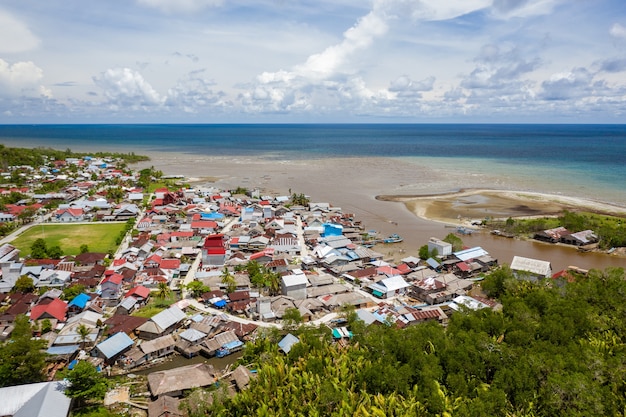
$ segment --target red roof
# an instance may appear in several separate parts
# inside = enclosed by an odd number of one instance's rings
[[[262,200],[258,203],[262,206],[269,206],[270,204],[270,202],[266,200]]]
[[[107,282],[111,282],[118,285],[122,283],[123,277],[121,274],[116,273],[114,274],[109,276],[105,278],[102,282],[102,284]]]
[[[193,222],[201,220],[201,218],[202,218],[200,213],[197,213],[193,214],[191,219]]]
[[[143,286],[139,285],[139,286],[134,287],[127,292],[124,297],[125,298],[132,296],[141,297],[139,298],[147,299],[150,294],[150,289],[147,288]]]
[[[205,247],[205,248],[207,255],[222,255],[226,253],[226,251],[222,246],[221,248],[217,247]]]
[[[209,220],[202,220],[198,221],[192,221],[191,226],[192,229],[214,229],[218,227],[217,222]]]
[[[114,266],[120,266],[125,264],[126,263],[126,259],[122,258],[118,258],[120,259],[114,259],[113,263],[111,264]]]
[[[398,266],[397,265],[397,270],[399,270],[402,275],[403,275],[407,274],[411,272],[411,268],[405,263],[402,264]]]
[[[176,269],[180,268],[181,263],[180,259],[164,259],[159,265],[161,269]]]
[[[73,217],[79,217],[83,215],[84,213],[82,209],[78,208],[69,208],[67,209],[60,209],[56,211],[56,216],[60,216],[66,213],[70,214]]]
[[[194,233],[190,231],[175,231],[171,233],[172,238],[173,237],[185,237],[190,238],[188,237],[193,237]]]
[[[206,237],[205,242],[203,246],[204,248],[213,247],[218,247],[223,248],[223,239],[224,235],[222,234],[214,234],[216,235],[211,235]]]
[[[456,265],[461,271],[466,272],[470,271],[471,268],[470,267],[466,262],[460,262],[456,264]]]
[[[37,320],[46,314],[56,319],[61,322],[64,322],[67,310],[67,304],[63,301],[59,299],[54,299],[47,304],[43,305],[39,304],[35,306],[31,309],[30,318],[32,320]]]

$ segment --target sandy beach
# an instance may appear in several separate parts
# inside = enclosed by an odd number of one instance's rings
[[[556,215],[564,209],[589,211],[626,216],[626,208],[584,198],[543,193],[530,190],[515,191],[515,183],[503,183],[501,178],[469,176],[462,172],[444,172],[390,158],[330,158],[299,160],[277,160],[236,156],[220,157],[174,153],[149,153],[151,160],[137,167],[153,166],[167,175],[182,175],[196,184],[211,184],[224,190],[241,186],[250,189],[258,188],[266,195],[285,195],[291,193],[305,193],[313,201],[328,202],[346,212],[354,213],[363,223],[368,230],[375,230],[384,236],[396,233],[405,238],[401,244],[379,246],[377,250],[394,259],[417,254],[417,250],[432,236],[442,238],[451,232],[451,227],[487,217],[499,218]],[[480,240],[473,239],[479,245],[489,245],[492,238],[486,236]],[[517,245],[502,256],[508,258],[521,249]],[[526,255],[541,255],[541,251],[536,250]],[[564,259],[560,264],[568,265],[572,263]]]

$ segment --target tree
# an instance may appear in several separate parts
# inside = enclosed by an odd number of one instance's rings
[[[429,252],[428,245],[424,245],[419,248],[418,257],[419,255],[420,259],[425,260],[429,258]]]
[[[17,279],[13,288],[14,293],[15,292],[28,293],[34,291],[35,287],[33,280],[33,279],[26,275],[22,275]]]
[[[63,251],[59,245],[55,245],[55,246],[49,248],[47,252],[47,256],[53,259],[60,259],[63,255]]]
[[[226,290],[229,294],[235,291],[236,289],[236,282],[234,276],[230,273],[229,269],[225,266],[222,272],[221,278],[222,278],[221,282],[226,286]]]
[[[80,324],[77,328],[77,334],[79,335],[81,343],[81,348],[84,349],[87,340],[91,332],[89,328],[85,325],[84,324]]]
[[[37,238],[32,244],[30,248],[31,250],[31,258],[38,259],[43,259],[47,257],[47,245],[45,240],[41,238]]]
[[[303,322],[303,318],[298,308],[289,308],[285,310],[282,318],[284,323],[284,328],[289,331],[295,330]]]
[[[84,285],[80,284],[76,284],[70,286],[63,289],[63,293],[62,295],[64,300],[69,301],[70,301],[77,296],[85,291],[86,287]]]
[[[157,287],[156,297],[162,300],[170,296],[171,294],[171,290],[167,282],[159,282],[158,286]]]
[[[66,372],[64,376],[68,380],[69,385],[65,392],[66,395],[76,400],[81,407],[89,400],[96,402],[102,400],[108,388],[107,380],[104,376],[100,374],[94,365],[86,361],[79,361],[73,369]]]
[[[86,244],[82,244],[80,247],[80,254],[88,253],[89,251],[89,246]]]
[[[463,243],[461,239],[456,235],[453,233],[449,233],[443,240],[443,241],[451,244],[453,252],[459,251],[463,249]]]
[[[207,292],[211,289],[205,285],[200,281],[196,280],[195,280],[190,282],[190,283],[186,285],[187,290],[190,291],[193,297],[200,297],[203,293]]]
[[[34,208],[30,207],[26,207],[25,209],[21,211],[18,215],[18,218],[21,222],[23,224],[29,223],[35,215],[36,214],[36,210]]]
[[[45,365],[45,353],[41,350],[47,346],[47,342],[43,340],[33,340],[28,317],[24,315],[18,315],[15,320],[15,326],[8,343],[0,345],[0,387],[39,382],[44,380],[43,370]]]

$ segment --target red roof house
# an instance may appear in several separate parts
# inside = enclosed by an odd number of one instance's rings
[[[35,306],[31,309],[30,318],[32,320],[37,320],[45,318],[51,318],[56,319],[60,322],[64,322],[66,319],[66,315],[68,307],[66,302],[57,298],[46,304],[39,304]]]

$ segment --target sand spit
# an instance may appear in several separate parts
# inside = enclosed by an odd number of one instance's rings
[[[582,198],[525,191],[518,191],[483,189],[466,189],[456,192],[432,195],[380,195],[376,197],[378,200],[404,203],[408,210],[421,218],[438,222],[462,224],[487,218],[498,219],[554,216],[561,214],[564,210],[577,211],[588,211],[607,215],[626,216],[626,208]]]

